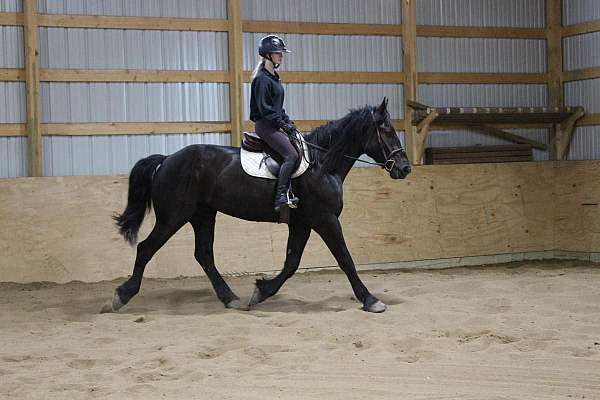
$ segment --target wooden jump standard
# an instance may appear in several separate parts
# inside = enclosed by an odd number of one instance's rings
[[[408,99],[407,104],[412,110],[411,122],[416,128],[413,141],[414,162],[417,166],[422,164],[426,140],[431,126],[447,129],[465,129],[474,130],[520,144],[528,144],[537,149],[546,150],[547,146],[543,143],[504,131],[493,125],[510,124],[536,125],[545,126],[551,125],[553,134],[552,143],[552,159],[557,160],[564,159],[570,144],[575,124],[584,114],[584,107],[457,107],[431,107]]]

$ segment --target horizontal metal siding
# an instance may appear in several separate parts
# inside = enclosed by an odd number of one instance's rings
[[[193,32],[171,31],[100,29],[57,28],[40,28],[41,64],[43,68],[138,69],[192,70],[228,70],[228,55],[227,32]]]
[[[226,0],[109,0],[38,0],[38,9],[42,13],[93,15],[126,16],[159,17],[209,18],[222,19],[227,18]]]
[[[133,165],[140,159],[152,154],[171,154],[186,146],[193,144],[207,144],[230,145],[230,133],[206,133],[202,134],[139,135],[99,136],[85,136],[81,137],[65,136],[44,137],[43,143],[44,149],[44,176],[101,175],[128,174]]]
[[[402,71],[402,42],[400,37],[360,36],[346,36],[286,34],[281,36],[292,51],[291,55],[287,53],[281,70],[300,71],[354,71],[387,72]],[[252,70],[260,58],[257,50],[260,39],[269,33],[244,33],[244,70]]]
[[[417,23],[421,25],[475,26],[490,27],[494,26],[543,28],[545,24],[545,0],[417,0],[416,4],[417,8]]]
[[[347,114],[349,110],[361,107],[365,105],[379,105],[385,95],[389,98],[389,109],[392,119],[401,119],[403,114],[403,85],[387,84],[283,84],[286,92],[284,106],[291,119],[306,120],[317,120],[321,119],[332,120],[341,118]],[[250,84],[244,83],[244,119],[249,120]]]
[[[563,0],[563,25],[567,26],[600,19],[600,6],[598,0]]]
[[[25,82],[0,82],[0,123],[22,123],[26,122],[25,87]]]
[[[3,0],[1,1],[0,2],[0,12],[22,12],[22,0]]]
[[[9,178],[27,176],[27,162],[28,158],[27,137],[0,137],[0,178]]]
[[[541,73],[546,71],[546,40],[514,39],[451,38],[435,38],[417,37],[417,60],[418,70],[422,72],[463,72],[486,73]]]
[[[387,24],[399,24],[401,20],[401,1],[394,0],[268,0],[244,0],[243,5],[243,18],[250,20],[300,21],[309,22],[356,23]]]
[[[454,130],[450,131],[433,131],[429,136],[427,142],[427,147],[461,147],[482,145],[483,146],[513,144],[513,142],[489,135],[484,134],[479,132],[463,130]],[[550,133],[548,129],[511,129],[505,131],[530,139],[543,143],[549,146],[550,142]],[[549,150],[542,151],[537,149],[533,149],[533,157],[535,161],[549,160]]]
[[[41,86],[42,104],[42,121],[59,123],[74,122],[126,122],[229,121],[229,85],[217,83],[67,83],[43,82]]]
[[[418,86],[417,97],[418,101],[431,106],[440,107],[465,107],[484,106],[490,107],[499,106],[511,107],[532,106],[547,106],[547,85],[503,84],[422,84]]]
[[[565,70],[572,70],[595,67],[600,67],[600,32],[595,32],[593,33],[585,34],[568,37],[563,40],[564,66]],[[600,2],[598,6],[600,9]]]
[[[24,68],[24,52],[23,31],[23,27],[11,26],[0,26],[0,68]]]
[[[600,79],[592,79],[588,80],[568,82],[564,84],[565,92],[565,104],[569,106],[583,106],[586,113],[600,113]]]
[[[573,160],[596,160],[600,159],[600,126],[584,126],[582,127],[577,127],[574,132],[566,159]]]

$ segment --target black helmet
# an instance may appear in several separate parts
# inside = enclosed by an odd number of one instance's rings
[[[281,53],[285,52],[288,53],[292,52],[287,49],[284,41],[279,37],[275,35],[269,35],[261,39],[260,44],[258,50],[259,55],[263,57],[267,57],[268,53]]]

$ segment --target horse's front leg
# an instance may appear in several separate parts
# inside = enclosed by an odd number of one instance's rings
[[[259,303],[276,294],[281,287],[297,270],[306,244],[309,238],[311,231],[310,227],[303,225],[289,225],[289,233],[287,247],[286,259],[282,271],[275,277],[271,279],[262,279],[256,281],[256,287],[253,295],[249,303],[249,307]]]
[[[320,235],[342,269],[348,278],[357,299],[363,303],[363,310],[378,313],[386,310],[386,305],[370,293],[358,276],[354,263],[345,243],[340,222],[335,215],[329,215],[323,222],[314,228],[316,232]]]

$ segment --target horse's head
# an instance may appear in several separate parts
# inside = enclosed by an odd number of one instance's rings
[[[389,173],[391,178],[396,179],[404,179],[411,171],[410,163],[392,124],[389,113],[387,109],[388,100],[386,96],[380,105],[376,107],[372,110],[373,126],[367,133],[368,137],[364,150],[367,155],[376,161],[385,165],[384,167]]]

